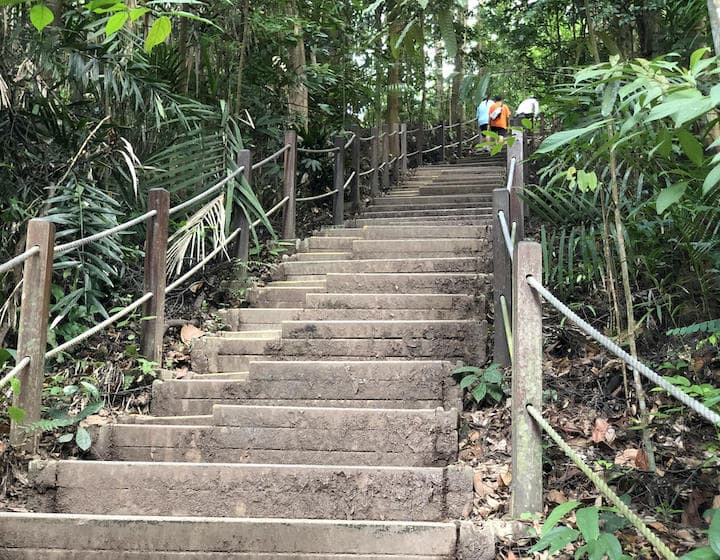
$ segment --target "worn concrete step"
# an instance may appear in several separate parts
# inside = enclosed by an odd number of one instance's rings
[[[407,225],[407,226],[466,225],[478,225],[491,224],[491,210],[487,209],[483,214],[473,215],[440,216],[434,217],[422,216],[400,217],[366,218],[358,218],[350,222],[358,225],[369,226],[384,226],[388,225],[395,226]]]
[[[0,513],[0,524],[3,529],[0,538],[0,555],[7,560],[341,560],[454,560],[463,534],[464,523],[459,530],[455,523],[379,521],[315,520],[137,516],[99,516],[72,514]],[[487,533],[485,548],[494,548],[493,536]],[[494,557],[484,555],[481,560]]]
[[[408,273],[394,273],[390,274],[382,273],[351,274],[333,273],[327,275],[328,293],[346,293],[350,294],[375,293],[430,294],[434,293],[445,294],[468,294],[472,295],[485,293],[488,287],[489,275],[481,273],[443,273],[418,274]]]
[[[303,243],[302,246],[307,246],[308,252],[321,251],[348,252],[352,250],[352,240],[364,237],[361,235],[357,236],[349,236],[345,237],[335,236],[314,236],[307,239],[307,244]]]
[[[430,272],[472,272],[488,266],[485,260],[474,257],[439,257],[435,258],[377,259],[361,259],[342,261],[320,262],[294,262],[286,261],[278,267],[277,274],[282,277],[294,277],[298,275],[323,275],[329,273],[364,273],[381,272],[388,273],[411,272],[419,273]],[[410,227],[399,227],[395,226],[381,227],[376,226],[368,230],[368,235],[381,237],[385,239],[403,235],[404,229],[415,238],[419,238],[426,233],[429,237],[433,229],[439,230],[437,239],[449,231],[458,231],[457,226],[435,227],[428,226]],[[488,230],[488,226],[462,226],[468,234],[477,233],[478,237]]]
[[[417,339],[464,339],[474,337],[480,328],[479,321],[472,319],[464,320],[417,320],[359,321],[355,320],[323,321],[302,320],[298,321],[288,321],[282,323],[282,339],[400,339],[404,340]]]
[[[352,257],[352,253],[348,252],[326,251],[322,252],[318,251],[314,251],[310,252],[303,252],[295,253],[290,259],[301,261],[337,260],[346,260]]]
[[[402,198],[386,198],[381,201],[374,204],[368,210],[372,212],[391,211],[396,209],[415,210],[423,210],[453,208],[458,208],[486,206],[492,206],[492,197],[490,193],[482,194],[437,196],[409,197],[406,201]],[[472,200],[462,200],[466,197],[472,197]]]
[[[354,228],[339,226],[324,226],[320,231],[315,233],[315,235],[329,237],[349,237],[363,237],[363,228]]]
[[[378,408],[457,408],[461,407],[460,390],[451,375],[454,368],[449,362],[433,361],[260,361],[250,362],[247,380],[205,380],[197,376],[189,380],[159,381],[153,383],[151,413],[159,417],[175,417],[182,424],[210,424],[213,404],[228,404]],[[159,418],[150,422],[142,420],[125,421],[121,423],[173,423],[173,418]]]
[[[357,240],[353,242],[353,251],[357,258],[362,258],[367,255],[373,258],[398,258],[414,256],[422,256],[426,258],[439,257],[456,257],[486,255],[490,257],[491,243],[488,239],[461,238],[457,239],[429,239]]]
[[[70,513],[104,515],[195,516],[263,518],[442,521],[460,518],[473,504],[473,469],[464,465],[441,468],[423,467],[336,466],[316,465],[266,465],[85,461],[36,461],[30,464],[30,478],[42,492],[37,508],[49,513]]]
[[[94,449],[97,457],[106,460],[139,461],[170,461],[220,463],[250,463],[406,466],[443,466],[456,461],[458,410],[392,409],[215,405],[213,412],[213,425],[189,426],[127,424],[101,426]]]
[[[366,225],[369,219],[387,218],[438,219],[450,219],[455,217],[466,218],[469,216],[490,217],[493,208],[481,206],[481,207],[468,208],[464,207],[454,208],[423,209],[419,210],[400,210],[368,211],[363,213],[361,218],[358,218],[353,222],[359,225]]]
[[[252,305],[268,307],[302,307],[307,293],[321,293],[326,291],[325,286],[320,284],[313,286],[276,286],[272,284],[268,286],[260,288],[253,288],[247,291],[247,301]]]
[[[237,330],[249,324],[260,325],[279,325],[282,321],[289,320],[296,320],[301,318],[302,307],[294,308],[235,308],[218,310],[218,314],[224,323],[232,330]]]
[[[394,239],[425,239],[429,238],[433,239],[446,238],[488,238],[492,233],[491,227],[486,226],[419,226],[415,227],[401,226],[366,226],[364,238],[369,239],[387,240]]]
[[[384,309],[393,310],[397,309],[420,310],[430,309],[447,310],[465,309],[475,313],[479,316],[483,316],[485,295],[476,298],[469,294],[439,294],[423,293],[419,294],[399,293],[327,293],[325,294],[309,294],[307,300],[307,309],[338,309],[342,310],[365,309]]]

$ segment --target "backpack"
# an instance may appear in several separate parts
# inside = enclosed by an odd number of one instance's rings
[[[502,111],[502,103],[496,107],[490,114],[489,116],[491,120],[495,120],[496,119],[501,115]]]

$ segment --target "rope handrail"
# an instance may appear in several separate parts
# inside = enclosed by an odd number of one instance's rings
[[[358,177],[363,177],[375,171],[375,168],[372,168],[368,170],[360,173],[359,172]]]
[[[399,131],[397,130],[393,130],[395,131],[390,132],[388,136],[389,138],[399,134]]]
[[[31,360],[29,356],[25,356],[21,361],[16,364],[14,368],[9,371],[0,381],[0,388],[4,387],[8,383],[25,369],[29,365]]]
[[[383,133],[379,134],[379,139],[381,139],[381,140],[385,138],[388,134],[387,132],[381,132]]]
[[[480,134],[476,134],[466,140],[464,141],[467,142],[471,142],[479,138],[480,136]]]
[[[511,159],[509,168],[508,173],[506,188],[509,192],[510,191],[514,177],[516,165],[516,158],[514,155]]]
[[[442,146],[443,145],[439,145],[432,148],[425,150],[423,150],[423,154],[429,153],[437,150],[441,148]]]
[[[334,190],[318,195],[308,197],[296,198],[296,202],[306,202],[310,201],[319,200],[335,194],[340,191],[338,189],[334,189]]]
[[[342,190],[345,191],[349,186],[351,182],[352,182],[356,175],[356,173],[357,172],[353,171],[348,178],[344,184]]]
[[[500,302],[502,314],[503,325],[505,333],[508,350],[509,355],[511,363],[513,359],[513,348],[512,327],[512,323],[508,309],[507,302],[505,296],[501,294],[500,298]]]
[[[262,160],[252,165],[251,169],[254,171],[258,169],[267,163],[274,160],[278,157],[283,154],[292,147],[289,145],[285,145],[280,149],[276,152]]]
[[[460,142],[458,141],[446,145],[446,148],[450,148],[458,146]]]
[[[583,474],[589,478],[600,492],[617,508],[618,512],[634,525],[638,532],[642,534],[661,556],[668,560],[677,560],[676,556],[649,528],[638,515],[633,512],[620,498],[582,459],[562,438],[542,416],[540,411],[528,403],[526,409],[528,413],[573,462]]]
[[[227,236],[223,242],[185,273],[165,288],[165,293],[167,294],[184,283],[188,279],[194,275],[197,271],[201,269],[221,251],[225,249],[234,238],[242,231],[239,228],[234,230],[231,234]]]
[[[463,126],[466,126],[477,121],[475,120],[477,119],[473,118],[463,122]]]
[[[8,261],[0,265],[0,275],[10,270],[23,263],[34,255],[40,252],[40,247],[36,245],[18,255],[14,257]]]
[[[359,140],[362,141],[370,141],[375,139],[376,137],[376,135],[372,135],[368,137],[359,137]]]
[[[398,159],[399,156],[394,156],[388,163],[389,165],[393,165]]]
[[[383,169],[384,169],[387,164],[387,162],[384,162],[378,166],[377,169],[379,171]]]
[[[143,222],[157,214],[157,210],[152,210],[140,216],[114,227],[78,240],[54,246],[54,254],[57,255],[65,253],[90,243],[104,238],[114,234],[128,229],[138,224]]]
[[[348,149],[353,143],[357,137],[358,136],[354,133],[353,132],[346,143],[345,142],[344,149]]]
[[[445,128],[449,129],[452,129],[457,127],[461,125],[461,123],[459,122],[456,123],[451,125],[449,125]]]
[[[434,131],[441,128],[443,125],[443,123],[441,123],[437,125],[428,129],[430,131]]]
[[[420,128],[414,128],[416,129],[407,130],[407,134],[414,134],[418,132],[419,132]]]
[[[407,157],[411,157],[417,155],[419,152],[419,150],[416,150],[414,151],[407,154],[406,153]]]
[[[274,214],[278,210],[284,206],[290,199],[290,197],[286,196],[279,202],[268,211],[265,213],[265,217],[268,218]],[[250,226],[255,227],[261,223],[262,219],[259,218],[252,223]]]
[[[505,244],[511,263],[513,260],[514,244],[507,221],[507,220],[503,211],[499,210],[497,214]]]
[[[133,311],[138,307],[153,297],[153,292],[148,292],[116,313],[100,323],[68,341],[47,352],[44,358],[49,359],[62,352],[74,346],[118,320],[124,317]]]
[[[241,166],[217,183],[194,197],[169,209],[169,215],[172,215],[184,209],[193,205],[211,194],[213,194],[219,190],[224,186],[232,179],[234,178],[245,170],[245,166]]]
[[[572,311],[548,290],[534,276],[528,276],[526,280],[529,285],[562,314],[603,347],[625,361],[630,368],[643,375],[655,384],[662,388],[686,406],[711,423],[720,426],[720,415],[711,410],[676,387],[638,360],[629,354],[609,338],[602,334]]]
[[[297,149],[298,152],[312,154],[328,154],[338,152],[340,149],[337,147],[331,147],[333,148],[320,149],[298,148]]]

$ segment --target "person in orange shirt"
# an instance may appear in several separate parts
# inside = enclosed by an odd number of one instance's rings
[[[504,137],[508,135],[509,121],[511,114],[509,107],[503,103],[503,96],[496,96],[494,99],[494,103],[490,106],[489,113],[490,118],[489,122],[491,130],[499,135],[498,141],[502,141]]]

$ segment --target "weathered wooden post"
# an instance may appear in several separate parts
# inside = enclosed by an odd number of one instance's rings
[[[517,241],[524,240],[524,213],[525,204],[522,197],[523,190],[523,186],[512,186],[509,193],[509,217],[510,225],[516,223],[515,238]]]
[[[381,179],[381,186],[384,191],[388,190],[390,185],[390,176],[389,153],[389,128],[387,125],[383,125],[382,148],[382,166],[383,164]]]
[[[247,263],[249,255],[250,224],[247,217],[239,206],[235,206],[235,214],[233,218],[233,230],[240,229],[238,239],[234,249],[234,257],[240,261],[240,277],[245,278],[247,271]],[[243,149],[238,151],[237,163],[238,167],[244,167],[241,177],[237,177],[239,181],[244,179],[251,186],[252,168],[252,159],[250,150]]]
[[[421,121],[418,125],[416,148],[417,150],[417,167],[421,167],[423,164],[424,138],[425,138],[424,124]]]
[[[407,155],[408,151],[407,136],[407,123],[402,123],[401,126],[400,150],[401,152],[401,165],[400,172],[402,176],[406,175],[408,171],[408,160]]]
[[[440,125],[440,143],[441,147],[440,154],[440,161],[446,161],[446,126],[444,120]]]
[[[361,130],[359,126],[353,125],[351,129],[355,136],[351,146],[351,172],[354,172],[355,174],[350,184],[350,189],[352,205],[352,211],[357,212],[360,208],[361,201],[360,184],[360,174],[361,170],[360,166],[361,154]]]
[[[542,406],[542,311],[541,298],[528,284],[527,277],[532,276],[540,280],[542,273],[542,253],[540,243],[523,241],[516,244],[513,261],[513,311],[512,424],[512,482],[511,515],[517,519],[524,513],[543,513],[542,472],[542,441],[540,428],[527,412],[527,405],[531,405],[540,410]]]
[[[457,155],[458,159],[462,158],[463,152],[463,123],[461,118],[457,125],[457,132],[458,136],[457,137],[458,141],[457,148]]]
[[[512,309],[512,297],[511,284],[512,262],[510,258],[500,224],[499,212],[502,211],[507,219],[509,215],[509,196],[506,188],[493,190],[493,212],[492,216],[493,234],[493,279],[494,317],[495,324],[494,333],[494,340],[493,361],[504,367],[510,365],[510,354],[503,319],[501,297],[504,297],[507,306],[509,317]]]
[[[392,174],[392,181],[397,184],[399,181],[400,157],[400,127],[399,123],[393,123],[391,126],[392,133],[394,137],[392,143],[393,147],[393,152],[394,157],[392,166],[391,170]],[[398,149],[394,150],[396,146]]]
[[[334,225],[338,226],[343,225],[344,221],[344,152],[345,138],[342,136],[334,136],[335,157],[334,178],[334,189],[338,189],[334,197],[333,211]]]
[[[285,131],[285,146],[290,146],[284,155],[284,179],[283,198],[288,197],[288,201],[285,205],[283,212],[283,238],[287,240],[295,239],[296,231],[296,176],[297,154],[297,133],[293,130]]]
[[[512,218],[517,224],[517,232],[516,239],[524,239],[524,217],[527,213],[527,205],[522,199],[522,191],[524,187],[524,175],[525,139],[522,131],[513,131],[514,140],[513,145],[508,147],[507,154],[507,159],[508,171],[511,167],[511,162],[514,157],[515,159],[514,173],[510,183],[511,187],[511,192],[510,207]]]
[[[35,453],[38,447],[39,431],[26,432],[24,427],[40,420],[42,392],[45,373],[45,355],[46,351],[50,295],[55,236],[55,227],[53,223],[42,219],[33,219],[28,222],[26,240],[26,250],[38,246],[40,251],[26,260],[24,264],[22,294],[18,336],[17,359],[18,363],[27,356],[31,361],[16,377],[20,383],[20,393],[14,397],[13,405],[25,412],[21,423],[11,420],[10,443],[16,447],[22,447],[30,453]]]
[[[371,127],[371,134],[372,138],[371,143],[371,166],[373,170],[370,175],[371,197],[376,198],[379,194],[379,174],[380,172],[378,168],[379,164],[380,140],[380,129],[377,127]]]

